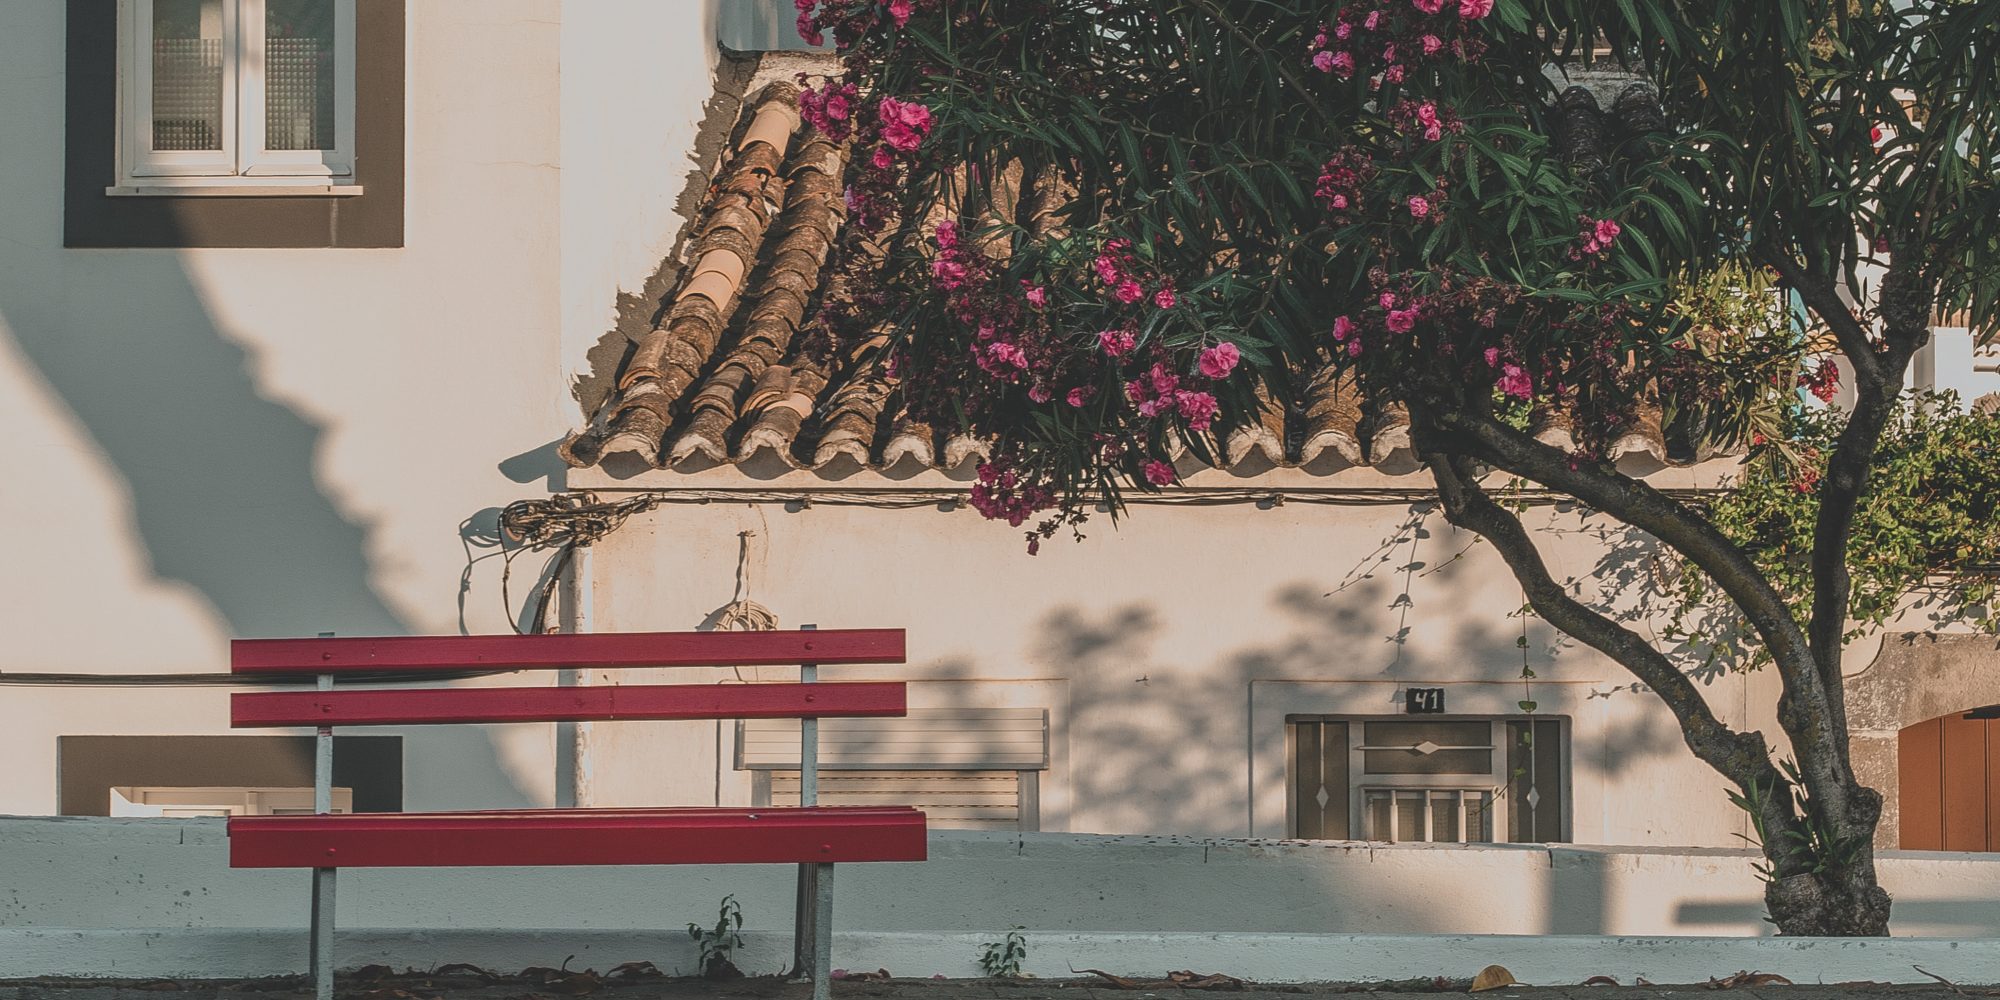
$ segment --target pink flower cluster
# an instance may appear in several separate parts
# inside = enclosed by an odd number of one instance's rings
[[[1333,215],[1337,222],[1345,223],[1357,217],[1362,207],[1361,190],[1376,177],[1378,170],[1370,155],[1356,147],[1346,147],[1336,152],[1323,166],[1315,188],[1315,196]]]
[[[1149,371],[1128,382],[1125,387],[1127,398],[1142,416],[1152,418],[1177,413],[1193,431],[1202,432],[1208,429],[1218,409],[1218,401],[1211,393],[1182,387],[1181,377],[1167,369],[1165,364],[1156,362]]]
[[[1495,387],[1505,396],[1527,402],[1533,397],[1534,386],[1532,377],[1510,352],[1504,354],[1499,347],[1488,347],[1483,354],[1488,367],[1496,371]]]
[[[800,37],[815,47],[825,43],[824,30],[834,30],[836,47],[841,50],[849,49],[865,33],[885,27],[885,23],[899,29],[906,26],[919,7],[933,12],[941,6],[941,0],[889,0],[885,3],[874,0],[793,0],[798,15],[796,25]]]
[[[969,499],[974,508],[986,518],[1006,521],[1010,526],[1019,527],[1035,514],[1055,506],[1056,498],[1052,490],[1043,485],[1022,483],[1020,475],[1007,460],[998,458],[977,466],[978,481],[971,487]]]
[[[1623,230],[1618,223],[1609,219],[1593,219],[1588,216],[1579,216],[1579,246],[1571,250],[1571,258],[1579,260],[1598,256],[1607,251]]]
[[[858,87],[853,81],[837,84],[830,81],[821,89],[802,88],[799,97],[799,109],[802,121],[835,142],[844,142],[851,132],[853,109],[858,103]]]
[[[1150,296],[1156,308],[1171,309],[1178,303],[1171,281],[1146,274],[1132,250],[1130,241],[1120,238],[1108,241],[1093,262],[1092,268],[1112,299],[1120,304],[1131,305],[1149,297],[1147,284],[1154,285]]]
[[[1465,62],[1476,61],[1485,51],[1485,41],[1467,31],[1467,25],[1490,15],[1494,0],[1411,0],[1407,5],[1397,0],[1373,0],[1343,6],[1330,23],[1323,23],[1308,44],[1307,63],[1319,71],[1347,81],[1362,69],[1381,72],[1370,77],[1371,88],[1404,82],[1409,72],[1422,62],[1450,58]]]
[[[1839,369],[1831,359],[1827,358],[1820,361],[1816,368],[1809,372],[1803,371],[1798,375],[1798,383],[1822,402],[1830,403],[1838,393],[1840,385]]]
[[[923,104],[903,101],[885,95],[878,106],[883,141],[896,152],[910,153],[916,150],[931,130],[933,123],[931,110]],[[881,166],[882,149],[878,148],[875,154],[877,165]]]
[[[1463,131],[1464,123],[1452,109],[1440,106],[1431,100],[1420,101],[1405,99],[1396,103],[1389,111],[1388,117],[1392,125],[1401,133],[1407,136],[1420,134],[1425,141],[1439,142],[1448,133],[1456,134]]]

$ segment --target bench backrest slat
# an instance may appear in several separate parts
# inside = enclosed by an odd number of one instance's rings
[[[345,674],[445,672],[449,671],[702,666],[765,666],[803,664],[898,664],[907,660],[902,629],[829,629],[815,630],[742,632],[690,632],[468,636],[362,637],[233,640],[231,646],[232,672],[240,674]]]
[[[845,682],[812,684],[784,683],[697,685],[396,689],[238,693],[231,697],[231,725],[238,728],[296,726],[559,722],[759,718],[898,717],[906,715],[906,686],[900,682]]]

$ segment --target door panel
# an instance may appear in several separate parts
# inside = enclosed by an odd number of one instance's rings
[[[1966,719],[1962,713],[1954,713],[1907,727],[1899,733],[1899,845],[1902,849],[1983,852],[2000,851],[2000,720]]]

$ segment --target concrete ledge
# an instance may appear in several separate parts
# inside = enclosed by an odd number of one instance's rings
[[[1073,978],[1084,967],[1130,976],[1160,976],[1174,968],[1226,973],[1265,982],[1373,981],[1437,976],[1468,978],[1487,964],[1503,964],[1526,984],[1574,985],[1594,975],[1611,975],[1628,984],[1638,976],[1659,984],[1697,983],[1743,970],[1779,973],[1800,984],[1861,981],[1927,983],[1914,965],[1961,983],[2000,982],[2000,941],[1921,938],[1864,939],[1464,935],[1356,935],[1152,933],[1028,933],[1024,972],[1043,979]],[[0,978],[55,976],[122,978],[244,978],[305,972],[306,944],[303,929],[206,929],[161,930],[0,929]],[[337,952],[343,969],[381,963],[398,969],[464,962],[506,972],[536,965],[605,969],[624,961],[649,960],[668,972],[692,972],[696,957],[684,935],[623,930],[364,930],[341,933]],[[833,960],[837,968],[886,969],[900,977],[978,977],[977,955],[996,934],[837,933]],[[737,962],[749,974],[780,972],[790,960],[791,942],[787,934],[748,932]]]

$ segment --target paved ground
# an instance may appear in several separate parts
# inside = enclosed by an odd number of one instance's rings
[[[1393,1000],[1502,1000],[1651,1000],[1705,996],[1721,1000],[1855,1000],[1878,997],[2000,997],[2000,988],[1936,984],[1917,986],[1876,984],[1784,985],[1740,975],[1722,983],[1681,985],[1510,986],[1469,994],[1466,981],[1299,985],[1242,983],[1216,976],[1206,988],[1194,988],[1169,980],[880,980],[851,978],[835,983],[834,996],[851,1000],[1223,1000],[1301,1000],[1338,995]],[[448,967],[432,974],[388,975],[385,970],[340,982],[341,1000],[545,1000],[589,996],[604,1000],[803,1000],[811,995],[807,985],[770,978],[719,980],[661,977],[646,969],[610,976],[542,970],[504,977]],[[303,979],[229,981],[0,980],[0,1000],[273,1000],[311,994]]]

